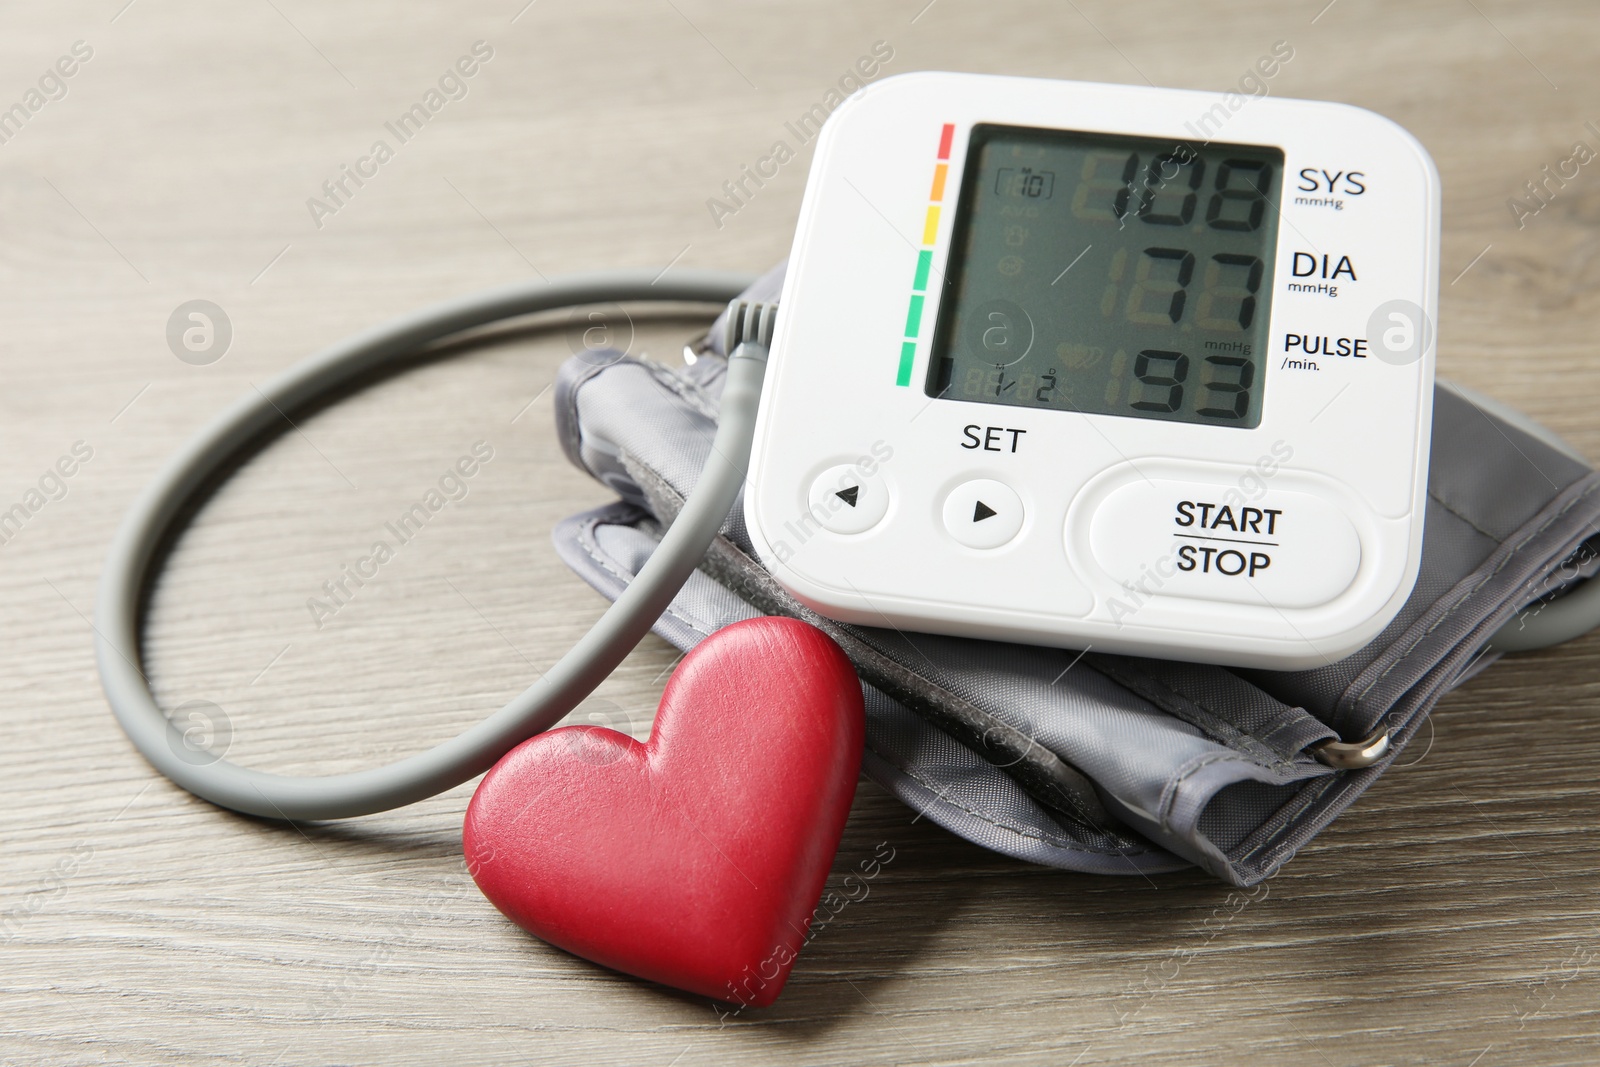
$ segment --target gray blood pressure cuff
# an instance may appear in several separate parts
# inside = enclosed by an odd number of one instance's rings
[[[1599,567],[1600,476],[1550,433],[1518,414],[1457,387],[1440,384],[1436,392],[1423,559],[1414,591],[1397,618],[1362,651],[1321,668],[1292,672],[1239,669],[866,628],[826,620],[791,598],[756,560],[737,504],[706,558],[654,629],[684,651],[722,626],[757,615],[790,615],[820,626],[848,652],[862,680],[867,712],[866,772],[908,805],[951,831],[989,849],[1036,863],[1101,874],[1148,874],[1196,864],[1238,886],[1264,880],[1358,796],[1393,761],[1441,695],[1498,658],[1488,640],[1522,608],[1559,597]],[[562,368],[555,401],[562,445],[571,460],[620,495],[619,502],[566,519],[553,533],[561,558],[599,592],[614,599],[639,570],[694,485],[712,443],[725,367],[714,328],[693,363],[679,370],[613,353],[587,352]],[[1371,767],[1337,770],[1314,757],[1320,745],[1379,737],[1392,730],[1390,752]],[[777,299],[782,266],[751,287],[752,299]]]

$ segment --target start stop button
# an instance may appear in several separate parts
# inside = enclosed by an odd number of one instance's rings
[[[1172,596],[1289,608],[1305,608],[1327,603],[1350,586],[1361,561],[1361,542],[1353,525],[1331,500],[1297,491],[1270,491],[1248,500],[1233,486],[1170,480],[1129,483],[1111,493],[1090,516],[1089,544],[1097,563],[1120,584],[1135,586],[1149,596]]]

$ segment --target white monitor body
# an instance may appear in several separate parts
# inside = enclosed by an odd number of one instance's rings
[[[754,548],[782,586],[823,615],[855,624],[1236,665],[1302,670],[1334,661],[1364,646],[1393,618],[1414,586],[1421,552],[1433,388],[1440,207],[1438,174],[1425,150],[1399,126],[1366,110],[1332,103],[968,74],[916,73],[879,81],[842,104],[820,133],[782,295],[744,505]]]

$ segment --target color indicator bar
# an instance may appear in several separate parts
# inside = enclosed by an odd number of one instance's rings
[[[923,247],[919,250],[911,296],[907,314],[905,335],[901,348],[896,381],[897,386],[905,387],[910,385],[925,301],[932,265],[933,249],[936,244],[948,170],[948,160],[954,136],[954,124],[947,123],[942,126],[929,204],[925,217],[922,238]]]

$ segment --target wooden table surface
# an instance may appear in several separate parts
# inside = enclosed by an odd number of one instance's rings
[[[958,69],[1225,90],[1281,40],[1295,52],[1270,85],[1274,94],[1349,101],[1392,116],[1432,151],[1445,184],[1440,372],[1520,407],[1600,457],[1600,162],[1589,163],[1520,224],[1506,202],[1584,143],[1600,149],[1596,8],[1579,0],[1365,0],[1011,3],[484,0],[392,5],[369,0],[61,0],[0,10],[0,109],[45,85],[24,126],[0,146],[0,502],[40,502],[0,551],[0,938],[0,1059],[7,1063],[941,1063],[1579,1064],[1600,1062],[1600,638],[1504,662],[1452,695],[1398,767],[1264,888],[1244,895],[1195,872],[1143,880],[1077,876],[999,858],[944,833],[864,781],[842,844],[835,878],[888,841],[897,858],[806,950],[776,1007],[722,1020],[712,1005],[604,971],[522,935],[474,891],[458,853],[467,786],[402,811],[328,827],[266,825],[211,808],[157,777],[118,732],[97,686],[88,618],[103,553],[122,510],[168,454],[218,408],[317,347],[418,305],[511,280],[620,265],[762,269],[787,252],[809,152],[718,225],[705,204],[881,40],[894,52],[885,70]],[[547,533],[556,519],[609,497],[557,454],[547,387],[578,332],[560,320],[390,379],[308,419],[247,464],[179,543],[153,599],[146,656],[164,706],[204,700],[232,759],[284,772],[366,767],[435,744],[502,703],[595,619],[603,603],[557,561]],[[470,488],[320,629],[304,603],[478,440],[495,449]],[[306,206],[478,41],[493,52],[426,126],[329,212]],[[650,637],[590,706],[642,738],[675,652]],[[222,359],[191,366],[168,347],[168,316],[195,298],[221,306],[233,335]],[[639,318],[632,349],[671,363],[701,320]],[[46,473],[75,447],[93,454],[59,482]]]

